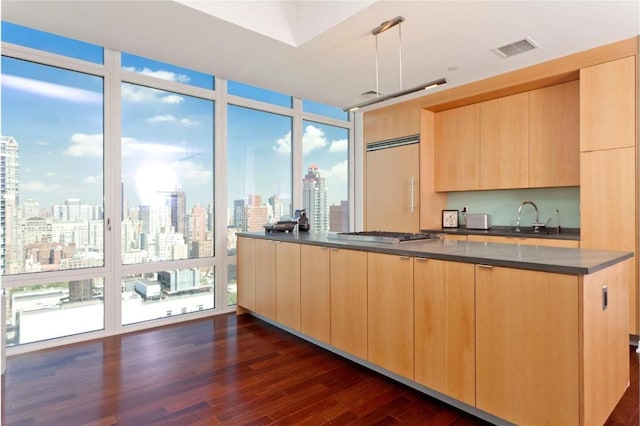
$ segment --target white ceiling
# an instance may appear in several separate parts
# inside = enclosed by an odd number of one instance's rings
[[[402,28],[403,88],[409,88],[444,76],[450,83],[434,90],[442,90],[640,34],[640,0],[614,1],[425,1],[378,0],[360,1],[313,1],[301,0],[279,1],[212,1],[196,0],[162,1],[141,0],[135,1],[63,1],[3,0],[1,5],[3,20],[87,41],[110,48],[144,56],[304,98],[343,107],[366,100],[359,94],[375,88],[375,39],[370,31],[382,22],[399,15],[405,18]],[[399,91],[399,43],[397,27],[378,36],[379,68],[379,90],[384,93]],[[541,48],[503,60],[490,50],[526,37],[533,39]]]

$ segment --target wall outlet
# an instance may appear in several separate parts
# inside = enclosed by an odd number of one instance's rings
[[[462,207],[462,213],[467,213],[468,211],[468,205],[466,205]]]

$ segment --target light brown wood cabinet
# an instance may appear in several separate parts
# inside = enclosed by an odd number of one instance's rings
[[[363,128],[363,134],[364,144],[368,143],[412,135],[420,133],[420,110],[418,106],[406,103],[402,103],[366,112],[364,115]]]
[[[475,280],[474,265],[440,260],[416,258],[414,262],[415,370],[415,381],[430,388],[473,406],[475,402]]]
[[[368,253],[368,360],[392,372],[413,380],[414,376],[414,338],[413,331],[414,327],[413,306],[414,301],[413,288],[413,258],[408,257],[373,253]]]
[[[298,331],[300,331],[300,244],[280,242],[278,240],[275,244],[276,252],[276,268],[275,272],[276,280],[276,320],[286,326]]]
[[[516,424],[587,424],[603,424],[628,385],[627,336],[624,330],[627,315],[626,292],[626,275],[629,266],[624,262],[589,275],[577,276],[476,265],[476,407]],[[608,304],[604,310],[603,289],[606,285],[608,292]]]
[[[467,240],[470,241],[489,242],[496,243],[521,244],[556,247],[579,248],[580,244],[580,241],[574,240],[553,239],[521,237],[515,236],[501,236],[479,235],[467,235]]]
[[[237,265],[237,302],[238,306],[245,308],[251,311],[255,311],[255,240],[251,238],[239,237],[237,240],[237,250],[243,253],[242,258],[238,258]]]
[[[330,288],[331,269],[329,248],[306,245],[301,245],[300,252],[300,298],[301,332],[313,338],[328,344],[331,344],[331,311]]]
[[[578,80],[566,83],[535,90],[529,92],[529,151],[528,155],[529,163],[529,187],[557,187],[578,186],[580,182],[579,163],[580,141],[579,109],[580,89]]]
[[[529,166],[528,162],[529,154],[529,93],[518,94],[482,102],[480,108],[480,189],[527,188],[529,183]]]
[[[369,230],[389,230],[401,232],[419,232],[420,226],[420,188],[419,143],[367,152],[366,157],[366,205],[365,228]]]
[[[267,318],[274,320],[276,319],[276,264],[275,241],[269,240],[255,239],[255,312]]]
[[[616,148],[634,147],[636,143],[636,59],[633,55],[629,57],[592,66],[580,70],[580,118],[581,134],[580,147],[581,151],[589,151]]]
[[[330,250],[331,274],[331,345],[364,360],[367,360],[367,252],[332,248]]]
[[[637,255],[637,219],[637,163],[636,130],[637,121],[636,90],[637,73],[635,55],[581,69],[580,74],[580,161],[581,247],[632,251]],[[636,255],[630,267],[629,284],[629,334],[640,335],[640,317],[638,271],[638,264]]]
[[[435,154],[435,191],[459,191],[476,190],[480,188],[480,105],[475,104],[443,111],[435,114],[434,120]]]
[[[636,240],[637,236],[636,219],[636,149],[632,147],[586,152],[581,153],[581,248],[587,248],[631,251],[636,252]],[[637,256],[629,265],[629,333],[638,335],[639,331],[638,322]]]
[[[579,82],[574,81],[435,113],[435,191],[468,191],[482,189],[498,189],[577,186],[579,182]]]
[[[562,425],[579,424],[579,352],[578,291],[579,278],[575,276],[554,274],[495,267],[476,266],[476,335],[477,407],[517,424],[555,424]]]

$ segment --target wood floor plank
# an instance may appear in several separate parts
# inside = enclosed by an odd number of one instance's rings
[[[7,371],[2,380],[2,424],[9,426],[23,425],[27,426],[188,425],[205,426],[222,425],[417,425],[465,426],[486,424],[476,418],[287,333],[248,315],[238,316],[230,314],[185,323],[10,357],[7,361]],[[607,426],[638,425],[638,355],[629,350],[631,385],[607,422]]]

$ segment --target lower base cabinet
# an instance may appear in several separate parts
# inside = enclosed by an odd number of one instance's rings
[[[603,424],[627,387],[629,378],[627,321],[628,309],[627,296],[628,263],[631,259],[589,275],[579,276],[476,265],[476,407],[516,424],[527,425],[589,425]]]
[[[240,238],[238,257],[238,284],[239,306],[331,345],[335,348],[502,419],[521,425],[580,425],[603,424],[627,388],[629,379],[628,348],[628,282],[632,258],[587,275],[569,275],[432,259],[415,258],[346,249],[315,247],[308,245],[257,239],[253,242]]]
[[[330,273],[331,269],[329,248],[306,245],[301,245],[300,250],[300,298],[301,332],[311,337],[327,344],[331,344],[331,322]]]
[[[368,253],[368,357],[369,361],[405,378],[414,379],[414,364],[413,305],[414,301],[413,288],[413,258],[401,256],[373,253]]]
[[[276,285],[276,320],[282,324],[297,331],[300,331],[301,312],[300,285],[300,244],[292,243],[286,243],[277,241],[275,244],[276,253],[276,267],[275,271]]]
[[[415,381],[421,384],[472,406],[475,406],[475,280],[474,265],[433,259],[415,258],[414,262],[415,362]]]
[[[276,303],[275,272],[276,263],[275,250],[275,242],[270,240],[255,239],[255,312],[267,318],[274,320],[276,319]],[[238,262],[244,262],[242,256]],[[242,287],[242,282],[238,284]],[[242,292],[242,288],[237,291]]]
[[[367,252],[343,249],[331,248],[330,253],[331,269],[330,273],[331,303],[331,345],[339,349],[362,359],[367,360]]]

